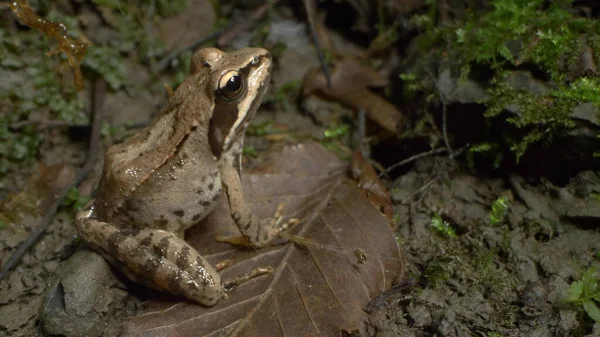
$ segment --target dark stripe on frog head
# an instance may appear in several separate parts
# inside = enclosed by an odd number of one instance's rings
[[[225,100],[219,92],[219,88],[215,88],[215,105],[209,128],[209,142],[213,154],[219,159],[222,152],[228,150],[224,148],[224,143],[232,128],[240,116],[238,111],[240,102],[245,100],[249,91],[248,84],[248,78],[251,71],[255,68],[262,66],[265,58],[269,58],[269,55],[259,55],[260,61],[254,66],[251,61],[244,67],[238,70],[242,77],[244,82],[244,93],[238,98],[234,100]],[[260,98],[266,90],[269,79],[267,77],[258,89],[257,87],[254,98],[245,115],[243,120],[240,121],[237,133],[244,133],[244,123],[252,118],[254,114],[261,102]]]

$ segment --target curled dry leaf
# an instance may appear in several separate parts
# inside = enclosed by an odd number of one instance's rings
[[[214,307],[205,307],[170,297],[151,300],[145,311],[125,321],[125,336],[339,336],[342,331],[350,332],[362,330],[366,316],[363,307],[375,296],[391,286],[402,273],[403,265],[395,239],[388,223],[344,176],[346,165],[317,144],[291,146],[276,154],[269,163],[268,173],[246,174],[244,178],[245,193],[260,217],[271,216],[279,203],[284,202],[286,216],[300,217],[303,221],[288,231],[288,236],[302,239],[256,250],[241,248],[215,241],[215,236],[226,231],[235,235],[236,230],[224,203],[203,222],[188,232],[188,241],[214,265],[220,261],[231,260],[233,264],[222,272],[223,277],[228,278],[248,272],[259,266],[272,266],[274,273],[252,279],[228,292],[229,298],[221,300]]]
[[[37,30],[44,34],[51,39],[56,40],[57,44],[57,48],[51,51],[47,54],[52,55],[58,53],[59,51],[64,53],[67,58],[68,64],[73,69],[75,83],[78,90],[82,90],[85,86],[80,66],[82,60],[85,55],[88,44],[76,41],[68,37],[66,26],[62,23],[47,20],[39,16],[35,12],[29,5],[26,0],[16,0],[8,3],[8,6],[21,23]]]
[[[356,151],[353,155],[351,169],[353,177],[357,182],[359,188],[367,199],[391,222],[393,215],[393,209],[390,195],[385,187],[379,178],[377,173],[374,168],[363,156],[361,151]]]
[[[345,60],[336,64],[333,68],[331,75],[331,89],[328,85],[325,77],[319,68],[314,68],[308,71],[303,80],[303,94],[306,96],[314,93],[324,96],[329,99],[336,100],[345,105],[357,111],[364,109],[368,118],[376,123],[384,129],[389,131],[395,134],[398,130],[402,130],[405,123],[401,112],[392,104],[383,98],[370,91],[369,87],[385,87],[388,83],[386,78],[372,69],[363,66],[351,60]]]

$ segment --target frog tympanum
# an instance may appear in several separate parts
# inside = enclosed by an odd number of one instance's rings
[[[156,288],[187,297],[204,305],[214,305],[224,294],[224,287],[220,275],[196,250],[183,240],[184,231],[204,218],[214,207],[223,190],[227,197],[232,218],[249,244],[254,247],[265,246],[284,228],[271,219],[259,219],[250,209],[244,198],[241,181],[241,155],[245,131],[261,102],[269,82],[272,59],[266,50],[258,48],[248,48],[226,53],[212,47],[196,51],[191,60],[191,75],[175,90],[168,103],[151,125],[124,142],[110,147],[105,154],[104,169],[93,205],[77,215],[76,226],[82,239],[120,269],[132,280]]]

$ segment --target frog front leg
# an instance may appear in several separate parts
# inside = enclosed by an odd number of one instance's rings
[[[272,241],[279,233],[287,228],[290,223],[288,223],[278,226],[277,221],[279,216],[280,206],[276,215],[270,219],[260,220],[252,211],[244,198],[240,174],[241,170],[239,160],[239,156],[230,159],[226,158],[221,162],[220,171],[223,188],[228,199],[230,208],[231,216],[241,233],[251,246],[257,248],[263,247]]]
[[[181,238],[170,232],[156,229],[120,229],[108,223],[100,221],[91,217],[78,217],[76,223],[78,231],[82,239],[119,267],[133,281],[144,283],[156,288],[189,298],[207,306],[215,305],[224,295],[224,287],[219,274],[198,252]]]

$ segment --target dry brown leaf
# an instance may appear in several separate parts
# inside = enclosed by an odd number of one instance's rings
[[[205,307],[168,296],[150,301],[145,311],[125,321],[125,336],[339,336],[341,331],[357,331],[363,328],[366,315],[363,308],[374,296],[388,288],[402,274],[403,265],[397,245],[388,223],[344,176],[345,164],[317,144],[291,146],[277,153],[269,163],[268,174],[245,174],[244,179],[245,192],[258,216],[267,217],[272,215],[279,203],[284,202],[286,215],[303,218],[302,222],[288,231],[292,235],[304,238],[305,244],[287,242],[256,251],[233,246],[215,241],[215,235],[227,232],[235,234],[236,230],[224,203],[203,222],[188,232],[188,241],[214,264],[230,258],[234,263],[221,274],[226,278],[249,272],[258,266],[272,266],[276,270],[271,274],[253,279],[233,289],[227,298],[212,307]]]
[[[29,27],[36,29],[49,38],[56,41],[57,47],[48,53],[49,57],[59,52],[63,52],[67,59],[69,66],[73,69],[75,83],[78,90],[82,90],[85,85],[80,66],[82,60],[86,53],[88,43],[77,41],[69,38],[66,27],[63,23],[47,20],[41,17],[31,8],[26,0],[18,0],[7,3],[9,8],[21,23]]]
[[[386,218],[391,221],[393,216],[393,208],[390,195],[378,176],[374,168],[363,156],[361,151],[356,151],[353,155],[351,168],[352,174],[363,194],[375,207],[377,207]]]
[[[375,94],[368,89],[370,87],[385,87],[388,83],[386,78],[377,72],[369,68],[363,66],[351,60],[344,60],[336,64],[331,72],[331,89],[328,85],[325,77],[319,68],[314,68],[308,71],[303,81],[303,94],[308,95],[314,93],[324,95],[326,98],[339,101],[339,102],[352,108],[357,111],[364,109],[368,118],[375,122],[384,129],[389,131],[395,134],[398,130],[402,130],[405,122],[401,112],[392,104],[385,99]]]

